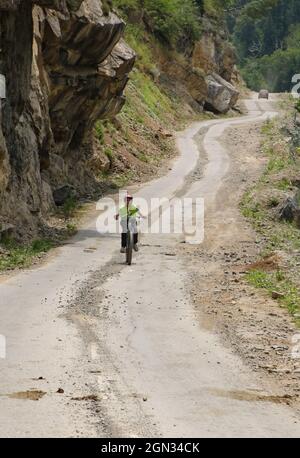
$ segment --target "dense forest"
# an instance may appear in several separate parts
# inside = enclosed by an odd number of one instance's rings
[[[264,86],[274,92],[290,91],[292,86],[291,79],[294,74],[300,73],[300,0],[294,0],[241,0],[236,0],[232,6],[227,12],[229,26],[239,59],[242,75],[247,84],[251,89],[258,90]]]

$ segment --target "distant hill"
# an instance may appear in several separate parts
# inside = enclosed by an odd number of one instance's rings
[[[290,91],[292,86],[291,80],[293,75],[300,72],[300,0],[236,0],[227,12],[229,25],[233,42],[237,50],[242,75],[247,84],[251,89],[258,90],[263,87],[275,92]]]

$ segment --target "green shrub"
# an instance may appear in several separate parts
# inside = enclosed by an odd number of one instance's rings
[[[268,207],[273,208],[277,207],[278,206],[280,202],[278,198],[274,197],[271,197],[268,201]]]
[[[194,40],[198,38],[200,34],[200,29],[199,10],[194,0],[121,0],[114,0],[114,5],[120,9],[126,14],[133,9],[143,8],[148,18],[154,33],[160,40],[168,42],[170,44],[175,45],[179,43],[183,40]]]
[[[72,236],[76,234],[77,230],[77,229],[76,225],[72,223],[68,223],[66,226],[66,228],[68,236]]]
[[[67,219],[74,215],[75,210],[77,207],[77,201],[74,197],[70,196],[65,202],[62,207],[62,211],[65,218],[66,219]]]
[[[299,312],[300,306],[300,294],[299,290],[286,276],[283,272],[279,270],[275,272],[267,272],[259,270],[252,270],[247,273],[246,276],[247,279],[250,284],[257,288],[261,288],[267,291],[271,297],[275,291],[279,292],[283,295],[279,297],[279,302],[288,309],[290,313],[294,315]]]
[[[278,157],[272,157],[269,162],[267,166],[267,173],[274,172],[278,172],[282,170],[286,167],[286,161],[284,158]]]
[[[100,120],[98,121],[97,121],[94,128],[96,136],[100,143],[103,144],[104,140],[104,129],[103,124]]]
[[[46,239],[37,239],[32,242],[31,246],[33,253],[33,254],[38,253],[50,251],[48,250],[53,247],[53,243],[50,240]]]
[[[145,0],[145,7],[153,22],[154,33],[160,38],[167,41],[171,44],[176,44],[183,39],[188,40],[194,40],[200,37],[200,29],[198,11],[193,0],[168,0]]]
[[[106,155],[110,162],[112,165],[112,163],[114,159],[114,154],[113,150],[109,147],[106,147],[104,150],[105,155]]]
[[[40,254],[48,252],[53,246],[53,241],[46,239],[37,239],[29,244],[23,245],[18,244],[12,240],[4,246],[8,250],[7,254],[0,256],[0,271],[8,270],[17,268],[22,267],[26,267],[30,265],[33,258]]]
[[[138,67],[142,70],[150,70],[153,66],[153,56],[151,51],[149,47],[145,41],[144,32],[142,28],[132,24],[128,24],[126,28],[125,35],[126,40],[135,52],[137,56],[137,60],[136,62]]]
[[[277,182],[276,185],[277,188],[284,191],[289,189],[292,185],[290,180],[287,178],[283,178]]]

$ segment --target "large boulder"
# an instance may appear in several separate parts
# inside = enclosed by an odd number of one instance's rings
[[[207,76],[206,81],[208,90],[206,100],[206,108],[215,112],[224,114],[228,112],[237,102],[239,97],[239,93],[237,89],[230,83],[225,80],[217,74],[214,73]]]
[[[0,221],[0,242],[2,242],[12,237],[15,231],[15,226],[9,223],[4,223]]]
[[[300,191],[298,191],[294,197],[288,197],[280,206],[278,210],[278,216],[280,220],[285,220],[283,221],[291,222],[295,221],[296,225],[300,228]]]
[[[53,191],[53,195],[54,201],[57,206],[63,206],[69,199],[73,199],[76,200],[78,196],[76,191],[74,187],[71,185],[67,184]]]
[[[288,197],[282,204],[278,210],[278,215],[280,220],[284,220],[290,222],[294,220],[296,212],[298,207],[295,199],[290,197]]]

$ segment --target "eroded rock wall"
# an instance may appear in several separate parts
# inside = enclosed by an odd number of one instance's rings
[[[7,99],[2,101],[0,139],[0,225],[14,224],[16,234],[23,234],[26,227],[31,236],[37,229],[45,214],[53,207],[53,189],[67,183],[74,184],[82,194],[93,193],[99,184],[86,165],[92,154],[92,130],[96,120],[113,116],[118,113],[124,102],[123,92],[136,56],[122,39],[125,24],[118,16],[103,9],[100,0],[10,0],[0,0],[0,72],[6,76],[7,86]]]
[[[164,54],[160,54],[158,61],[159,68],[156,69],[159,73],[161,83],[174,88],[174,92],[180,92],[195,112],[207,109],[217,113],[225,113],[235,106],[239,96],[239,93],[234,84],[239,80],[236,65],[236,57],[234,49],[229,42],[227,32],[221,28],[219,24],[213,22],[207,17],[202,17],[202,27],[203,31],[200,39],[193,43],[192,47],[188,49],[182,54],[180,59],[176,58],[176,53],[170,60],[170,53]]]

